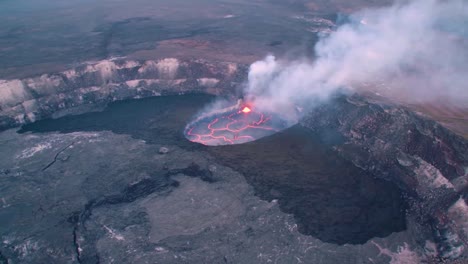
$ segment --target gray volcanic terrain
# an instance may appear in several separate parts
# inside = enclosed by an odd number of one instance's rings
[[[449,24],[444,21],[458,1],[429,1],[436,9],[409,6],[391,8],[393,1],[224,0],[168,1],[162,0],[110,1],[0,0],[0,264],[25,263],[393,263],[468,263],[468,103],[466,90],[457,90],[467,80],[456,71],[441,78],[440,71],[457,68],[463,74],[468,60],[440,48],[441,58],[422,60],[426,55],[424,34],[429,18],[436,17],[436,35],[443,40],[429,39],[439,47],[466,47],[468,12],[461,3]],[[249,115],[240,106],[250,106],[255,114],[274,113],[286,120],[275,130],[246,143],[210,146],[187,140],[189,124],[205,125],[213,137],[215,117],[226,118],[224,129],[234,141],[249,134],[241,127],[260,126],[249,118],[233,120],[232,115]],[[411,22],[409,34],[421,38],[420,46],[408,41],[415,50],[414,61],[398,53],[404,72],[387,73],[404,41],[395,41],[385,55],[373,51],[374,45],[363,47],[365,57],[348,67],[336,66],[353,58],[355,33],[366,33],[358,47],[374,43],[372,38],[391,28],[399,19]],[[354,20],[361,10],[377,10],[376,31],[367,32],[373,20]],[[428,82],[420,83],[418,78],[438,67]],[[359,79],[374,67],[377,80]],[[451,83],[456,87],[436,90],[430,85]],[[329,51],[338,38],[344,47]],[[229,109],[230,116],[222,116],[220,110]],[[407,38],[402,27],[400,39]]]

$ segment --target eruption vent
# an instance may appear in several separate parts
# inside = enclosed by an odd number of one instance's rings
[[[241,111],[244,113],[250,113],[251,111],[251,109],[250,108],[246,106],[247,107],[244,107]]]
[[[213,110],[201,116],[186,126],[185,133],[186,138],[193,142],[211,146],[237,144],[247,143],[275,133],[285,129],[291,126],[290,122],[282,118],[279,113],[267,112],[263,112],[250,105],[244,104],[240,101],[236,105],[222,109],[217,110]]]

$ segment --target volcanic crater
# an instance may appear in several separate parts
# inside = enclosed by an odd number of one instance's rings
[[[228,233],[232,242],[221,243],[230,249],[248,238],[255,252],[262,244],[263,234],[293,237],[285,242],[290,253],[303,246],[290,241],[305,241],[319,247],[330,247],[341,252],[341,263],[363,247],[375,258],[384,257],[372,250],[379,243],[399,244],[410,243],[415,252],[429,242],[437,245],[440,256],[460,250],[465,234],[457,227],[461,221],[457,210],[463,210],[458,193],[465,188],[463,180],[468,162],[466,140],[433,121],[415,114],[406,108],[359,95],[337,95],[328,102],[305,111],[293,126],[276,113],[259,112],[254,105],[239,103],[219,111],[196,115],[221,98],[231,102],[239,97],[237,87],[245,75],[246,65],[165,59],[158,62],[108,61],[70,71],[19,81],[25,90],[40,90],[28,95],[28,100],[14,106],[15,97],[3,105],[2,128],[23,124],[17,136],[24,140],[55,139],[38,143],[34,149],[17,150],[7,138],[1,140],[17,153],[24,170],[4,162],[6,179],[12,175],[29,178],[37,172],[48,178],[66,174],[72,179],[69,184],[86,191],[74,194],[80,199],[66,199],[63,215],[68,215],[73,237],[71,247],[78,248],[77,259],[91,262],[103,254],[118,255],[112,248],[100,244],[106,233],[118,241],[123,241],[110,224],[124,233],[127,227],[143,228],[150,236],[148,241],[132,240],[125,243],[146,245],[139,250],[156,245],[162,251],[205,259],[199,250]],[[175,214],[186,211],[197,215],[200,220],[186,223],[187,216],[181,216],[170,226],[164,208]],[[28,160],[48,151],[56,150],[52,161]],[[98,163],[86,159],[85,143],[98,146],[92,150]],[[114,218],[111,211],[134,212],[133,217]],[[178,244],[185,239],[195,245],[189,251]],[[197,198],[206,202],[206,206],[191,208]],[[1,250],[9,258],[16,259],[14,250]],[[61,95],[46,91],[54,86],[64,91]],[[104,80],[106,89],[90,89]],[[52,203],[53,194],[47,194],[43,201]],[[32,203],[39,213],[43,205]],[[249,187],[262,203],[248,193]],[[244,256],[240,248],[234,256]],[[6,181],[13,188],[17,181]],[[313,258],[305,249],[300,253]],[[124,148],[115,154],[113,148]],[[142,213],[134,208],[147,208]],[[284,219],[291,214],[294,220]]]
[[[405,211],[407,206],[402,193],[394,183],[377,178],[370,173],[345,160],[332,150],[333,145],[341,143],[342,139],[324,141],[320,136],[299,125],[286,129],[284,120],[283,127],[276,127],[278,131],[269,127],[261,127],[264,123],[258,121],[268,122],[268,118],[260,114],[242,112],[242,108],[225,111],[220,115],[208,115],[209,122],[203,119],[194,125],[202,124],[216,132],[214,127],[219,119],[224,117],[228,118],[227,122],[240,122],[233,116],[238,116],[244,124],[246,116],[250,116],[247,122],[257,123],[250,130],[260,129],[261,134],[250,134],[263,138],[250,142],[243,142],[243,133],[220,136],[207,135],[208,144],[201,136],[194,134],[192,127],[185,127],[192,117],[193,113],[203,108],[205,104],[217,99],[207,95],[179,95],[124,101],[110,104],[104,111],[40,121],[22,127],[20,133],[31,132],[37,133],[52,132],[69,133],[87,131],[111,131],[115,133],[128,134],[152,144],[165,145],[169,143],[183,148],[211,153],[215,161],[242,173],[253,187],[258,196],[268,201],[277,200],[281,208],[284,212],[293,214],[299,225],[299,229],[303,234],[312,235],[326,242],[341,244],[357,244],[364,243],[374,237],[384,237],[394,232],[405,230]],[[221,140],[211,146],[211,139]],[[265,137],[263,130],[267,130],[270,135]],[[239,130],[245,127],[249,125],[241,124]],[[231,127],[227,132],[237,131]],[[244,141],[250,141],[254,138],[248,137]],[[194,175],[202,173],[195,170]],[[193,143],[183,137],[188,137]],[[232,140],[225,138],[233,136]]]

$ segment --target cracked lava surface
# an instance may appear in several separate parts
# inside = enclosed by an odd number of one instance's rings
[[[278,132],[288,127],[287,122],[281,119],[278,114],[270,113],[263,113],[250,106],[244,105],[245,106],[227,108],[227,110],[220,112],[213,112],[212,114],[204,115],[186,126],[185,135],[190,141],[199,143],[210,146],[240,144],[250,142]]]

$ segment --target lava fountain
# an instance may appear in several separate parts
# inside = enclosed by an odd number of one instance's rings
[[[269,111],[263,111],[257,108],[251,103],[246,103],[240,100],[234,106],[212,110],[200,116],[186,126],[184,133],[188,140],[210,146],[240,144],[256,140],[283,130],[291,126],[294,122],[280,113]]]

